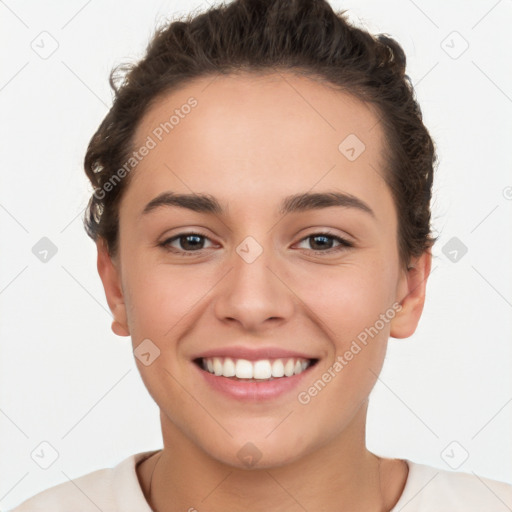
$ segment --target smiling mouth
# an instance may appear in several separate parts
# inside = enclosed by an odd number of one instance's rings
[[[317,363],[319,359],[307,359],[294,357],[286,358],[263,359],[252,361],[245,359],[238,359],[227,357],[209,357],[207,358],[199,358],[192,360],[200,369],[216,376],[247,382],[262,382],[291,377],[300,374]]]

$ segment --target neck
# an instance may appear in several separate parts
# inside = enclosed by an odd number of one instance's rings
[[[291,463],[276,467],[241,469],[223,463],[213,458],[199,448],[161,413],[164,449],[153,457],[151,465],[138,469],[139,477],[148,501],[155,512],[169,512],[192,510],[218,512],[230,509],[243,509],[258,512],[319,510],[342,512],[352,510],[389,511],[399,498],[407,477],[406,465],[395,460],[385,459],[381,460],[365,448],[366,406],[359,411],[352,423],[340,435]]]

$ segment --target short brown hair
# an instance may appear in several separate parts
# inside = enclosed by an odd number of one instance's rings
[[[335,13],[326,0],[236,0],[230,3],[218,5],[196,16],[188,15],[157,29],[147,48],[145,56],[136,64],[121,64],[110,71],[110,84],[115,94],[113,105],[89,143],[84,161],[85,171],[95,190],[89,201],[84,218],[85,229],[93,240],[104,238],[111,255],[116,254],[118,247],[119,202],[129,182],[129,175],[114,186],[104,187],[134,151],[134,133],[145,112],[162,96],[185,85],[194,78],[218,74],[232,74],[242,71],[266,73],[273,70],[291,71],[331,84],[375,107],[383,126],[387,144],[387,167],[384,177],[392,193],[398,215],[398,244],[401,263],[407,266],[411,257],[419,256],[435,242],[430,229],[430,204],[436,155],[433,141],[422,121],[422,116],[410,78],[405,73],[406,59],[403,49],[394,39],[382,34],[374,36],[348,23],[344,11]]]

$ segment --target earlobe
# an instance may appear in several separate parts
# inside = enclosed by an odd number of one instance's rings
[[[130,334],[127,321],[126,308],[124,296],[122,289],[120,272],[117,265],[112,259],[108,251],[107,245],[104,239],[100,238],[96,241],[97,249],[97,269],[103,284],[104,289],[108,305],[113,315],[112,330],[117,336],[129,336]]]
[[[113,320],[111,327],[112,330],[116,335],[121,336],[128,336],[131,334],[128,330],[125,326],[125,325],[115,320]]]
[[[422,255],[414,260],[403,273],[397,288],[397,300],[401,305],[401,309],[396,315],[391,322],[390,336],[396,338],[406,338],[412,335],[416,329],[424,307],[427,280],[430,273],[432,256],[430,251],[425,251]]]

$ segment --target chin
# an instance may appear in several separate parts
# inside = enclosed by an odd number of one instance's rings
[[[267,438],[262,434],[252,437],[246,433],[228,440],[224,437],[222,441],[214,441],[212,446],[204,446],[204,450],[214,459],[223,464],[243,470],[269,469],[287,465],[305,455],[304,442],[299,438],[295,439],[282,431],[279,436],[275,431]],[[207,440],[212,443],[212,437]],[[303,431],[299,437],[303,438]]]

